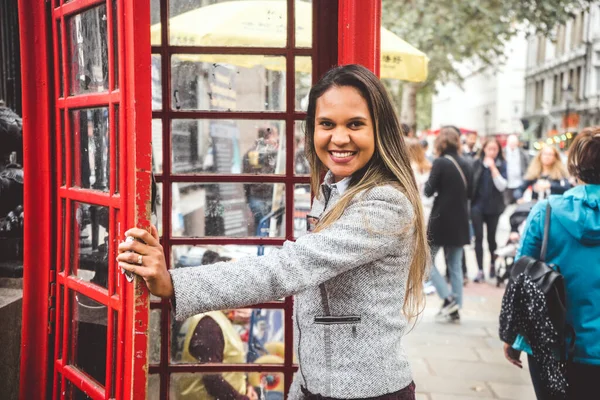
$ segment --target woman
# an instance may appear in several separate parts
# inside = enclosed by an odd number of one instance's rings
[[[460,150],[460,135],[458,129],[451,127],[443,127],[434,143],[435,151],[438,157],[433,163],[432,169],[424,190],[426,196],[431,197],[436,194],[428,225],[428,238],[431,245],[431,257],[434,262],[430,278],[438,294],[443,301],[438,318],[455,322],[460,321],[459,309],[462,305],[463,274],[462,267],[463,246],[470,242],[469,233],[468,210],[468,195],[472,177],[471,170],[468,162],[458,155]],[[435,260],[437,253],[443,246],[446,263],[450,276],[451,292],[435,264]]]
[[[496,256],[495,251],[497,247],[496,234],[499,218],[505,208],[503,193],[507,185],[506,163],[502,153],[500,144],[495,137],[487,137],[484,141],[481,149],[473,164],[473,188],[471,198],[471,218],[475,234],[475,250],[478,267],[478,272],[474,282],[484,282],[483,261],[483,226],[486,225],[488,246],[491,260],[489,278],[495,278],[494,264]]]
[[[393,107],[383,86],[374,74],[362,66],[349,65],[332,69],[310,90],[306,124],[306,149],[311,168],[311,185],[316,195],[310,217],[316,224],[312,232],[262,257],[249,257],[231,262],[168,271],[155,229],[150,233],[134,227],[125,233],[146,242],[120,243],[119,266],[142,277],[153,294],[174,300],[176,318],[181,320],[198,313],[260,303],[295,295],[295,336],[299,369],[290,391],[290,399],[358,398],[415,399],[415,389],[409,364],[401,343],[410,320],[419,314],[423,301],[422,286],[428,252],[421,205],[408,154]],[[324,173],[324,183],[319,182]]]
[[[531,163],[524,178],[524,182],[519,188],[515,190],[514,197],[521,202],[525,192],[531,185],[531,199],[535,200],[547,198],[551,194],[562,194],[572,187],[569,181],[569,174],[562,161],[558,150],[552,146],[545,146],[536,156]]]
[[[579,185],[567,191],[561,196],[553,196],[536,204],[529,215],[517,257],[528,256],[538,259],[540,255],[546,209],[547,205],[551,205],[551,215],[546,263],[558,266],[564,278],[566,290],[567,321],[574,329],[576,336],[573,362],[567,364],[567,399],[586,399],[596,392],[597,380],[600,375],[600,291],[600,217],[600,127],[585,129],[578,134],[571,146],[568,162],[568,171],[577,178]],[[520,336],[513,346],[504,343],[505,357],[516,366],[523,367],[519,358],[521,350],[530,353],[528,358],[530,373],[538,399],[551,399],[540,378],[540,368],[531,355],[531,349]]]
[[[428,219],[431,209],[434,200],[424,195],[425,184],[428,180],[432,166],[431,162],[426,157],[425,150],[421,143],[417,138],[405,138],[409,151],[411,165],[416,181],[418,190],[421,197],[425,221]]]

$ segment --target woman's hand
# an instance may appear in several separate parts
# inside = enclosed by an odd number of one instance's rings
[[[163,249],[159,242],[158,230],[152,224],[150,233],[142,229],[134,228],[127,231],[124,236],[133,236],[137,241],[125,242],[120,243],[118,249],[119,254],[117,257],[119,267],[136,274],[143,278],[150,292],[155,295],[162,298],[171,298],[174,294],[174,290],[170,274],[168,272],[165,260]]]
[[[522,364],[520,357],[521,351],[519,351],[515,349],[510,345],[506,343],[504,343],[504,354],[506,359],[511,363],[516,366],[523,369]]]

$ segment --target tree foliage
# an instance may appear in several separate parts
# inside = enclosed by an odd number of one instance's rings
[[[430,69],[428,82],[460,80],[460,76],[456,70],[456,64],[468,60],[479,61],[483,67],[502,62],[505,44],[522,28],[531,33],[539,33],[550,37],[554,35],[556,26],[565,22],[579,11],[589,6],[591,0],[382,0],[382,25],[427,54],[430,59]]]

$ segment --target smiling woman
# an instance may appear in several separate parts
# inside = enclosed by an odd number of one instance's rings
[[[317,100],[315,134],[314,132],[315,149],[319,158],[332,173],[336,182],[350,176],[357,171],[363,168],[371,159],[375,150],[375,139],[372,121],[367,103],[358,90],[349,86],[333,87],[326,92]]]
[[[420,312],[423,301],[422,290],[428,252],[421,205],[406,146],[394,111],[385,89],[373,73],[362,66],[349,65],[332,69],[310,90],[306,122],[306,148],[315,198],[308,218],[313,231],[264,256],[242,258],[234,261],[168,271],[156,229],[151,234],[135,227],[125,233],[143,240],[119,244],[119,267],[142,276],[153,294],[175,300],[175,317],[179,320],[212,310],[236,308],[295,295],[296,345],[299,370],[290,390],[289,399],[329,399],[362,398],[397,400],[415,400],[415,386],[402,340],[410,321]],[[374,386],[371,379],[376,374],[380,383]]]

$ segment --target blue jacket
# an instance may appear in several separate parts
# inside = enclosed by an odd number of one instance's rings
[[[576,333],[574,361],[580,363],[600,365],[600,185],[580,185],[569,190],[562,195],[554,195],[545,201],[541,201],[534,206],[528,218],[526,227],[516,259],[524,255],[539,258],[543,236],[546,205],[550,202],[552,210],[546,263],[558,265],[565,279],[566,289],[567,320],[573,327]],[[528,351],[528,346],[520,336],[513,346],[519,350]]]

